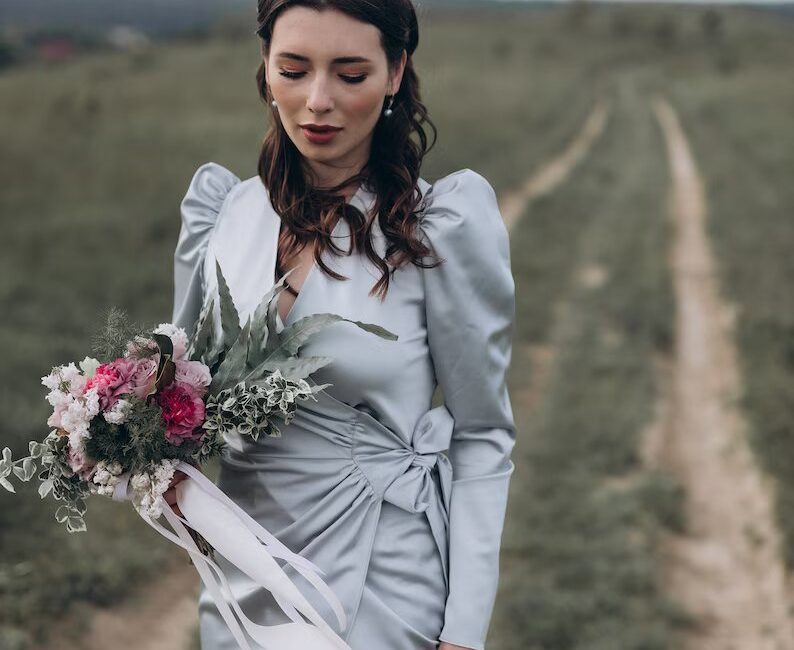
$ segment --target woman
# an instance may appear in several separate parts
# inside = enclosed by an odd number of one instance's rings
[[[317,403],[307,400],[281,437],[255,441],[229,437],[218,486],[290,548],[313,561],[344,605],[349,624],[341,635],[354,650],[483,649],[497,589],[500,544],[516,435],[504,376],[510,362],[514,301],[508,239],[492,187],[481,175],[464,168],[429,185],[418,173],[428,143],[421,124],[428,121],[411,57],[418,43],[417,18],[410,0],[259,0],[258,19],[263,59],[257,77],[261,95],[272,111],[272,125],[263,145],[257,175],[243,180],[215,162],[198,167],[182,204],[182,228],[176,250],[174,322],[190,330],[203,303],[217,293],[216,261],[220,264],[243,323],[280,276],[294,268],[277,302],[282,328],[311,313],[328,312],[379,324],[398,335],[398,341],[382,340],[342,321],[323,331],[304,348],[306,355],[329,356],[334,360],[313,375],[317,383],[331,383]],[[290,622],[269,594],[219,558],[241,607],[252,620],[265,625]],[[205,589],[199,601],[201,641],[203,650],[235,649],[236,645]],[[284,568],[335,630],[337,620],[307,583],[289,567]],[[444,393],[445,405],[430,408],[437,382]]]

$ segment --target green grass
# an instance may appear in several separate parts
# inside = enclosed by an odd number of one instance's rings
[[[538,411],[530,413],[518,402],[516,413],[521,437],[515,453],[519,471],[513,484],[504,540],[499,607],[491,625],[492,648],[573,649],[661,649],[674,647],[675,628],[685,620],[678,608],[661,594],[657,579],[656,546],[660,526],[681,527],[680,491],[666,475],[646,471],[639,457],[639,434],[651,418],[657,393],[652,362],[654,355],[668,353],[672,335],[672,295],[665,253],[669,237],[664,198],[668,179],[661,136],[635,79],[619,76],[613,89],[614,114],[603,136],[583,164],[559,191],[534,205],[513,232],[513,253],[519,264],[517,292],[524,298],[518,310],[517,365],[527,364],[526,345],[549,342],[557,350]],[[583,286],[573,271],[590,266],[602,268],[606,280],[599,286]],[[551,327],[549,303],[565,295],[565,315]],[[533,291],[536,286],[556,286],[550,295]],[[539,252],[542,264],[529,263]],[[559,251],[556,262],[548,249]]]

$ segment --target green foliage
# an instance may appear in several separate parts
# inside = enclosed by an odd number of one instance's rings
[[[352,323],[361,329],[387,340],[397,341],[398,336],[379,325],[345,318],[337,314],[321,313],[307,316],[279,331],[277,327],[278,294],[285,289],[285,281],[292,270],[279,279],[263,297],[254,313],[241,329],[238,315],[219,263],[215,261],[218,280],[222,330],[215,341],[212,322],[214,298],[202,310],[194,328],[195,334],[189,348],[190,359],[201,361],[209,367],[213,376],[209,389],[209,395],[216,395],[235,386],[241,380],[250,385],[256,385],[277,370],[286,378],[293,381],[304,380],[317,369],[331,363],[332,357],[298,357],[301,347],[315,334],[334,323],[343,321]]]
[[[161,407],[154,401],[149,403],[131,395],[125,397],[130,403],[126,421],[120,425],[109,423],[102,417],[93,418],[90,427],[91,437],[85,440],[86,453],[93,459],[107,459],[109,463],[118,462],[125,471],[142,471],[152,463],[167,459],[189,460],[194,450],[193,445],[186,443],[178,446],[169,443],[165,436],[166,426],[161,414]]]
[[[107,311],[104,328],[98,331],[92,339],[91,348],[97,359],[103,362],[109,362],[115,359],[122,357],[127,349],[127,343],[134,340],[138,336],[148,336],[146,327],[131,322],[125,310],[114,306]]]

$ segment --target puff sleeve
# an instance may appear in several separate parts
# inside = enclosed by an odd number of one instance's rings
[[[499,572],[499,555],[510,480],[514,467],[511,455],[515,442],[515,426],[505,378],[511,359],[515,301],[514,281],[510,263],[509,237],[498,207],[494,190],[485,178],[470,169],[462,169],[438,180],[429,191],[426,207],[420,214],[420,227],[430,248],[445,261],[437,268],[423,269],[428,342],[438,384],[455,422],[449,452],[453,473],[449,525],[449,592],[440,640],[476,650],[483,650],[496,597]]]
[[[240,180],[237,176],[223,166],[213,162],[208,162],[201,165],[194,174],[187,191],[181,203],[181,228],[174,254],[174,301],[172,322],[178,326],[183,327],[190,334],[197,320],[203,303],[204,291],[203,264],[209,241],[221,208],[229,192]]]

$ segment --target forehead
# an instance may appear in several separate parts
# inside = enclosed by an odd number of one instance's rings
[[[325,9],[320,11],[301,6],[294,6],[286,10],[276,19],[273,29],[271,45],[271,54],[276,55],[284,51],[300,54],[314,60],[331,59],[340,56],[363,56],[371,58],[377,57],[379,52],[383,57],[379,30],[375,25],[357,20],[346,14],[335,9]]]

